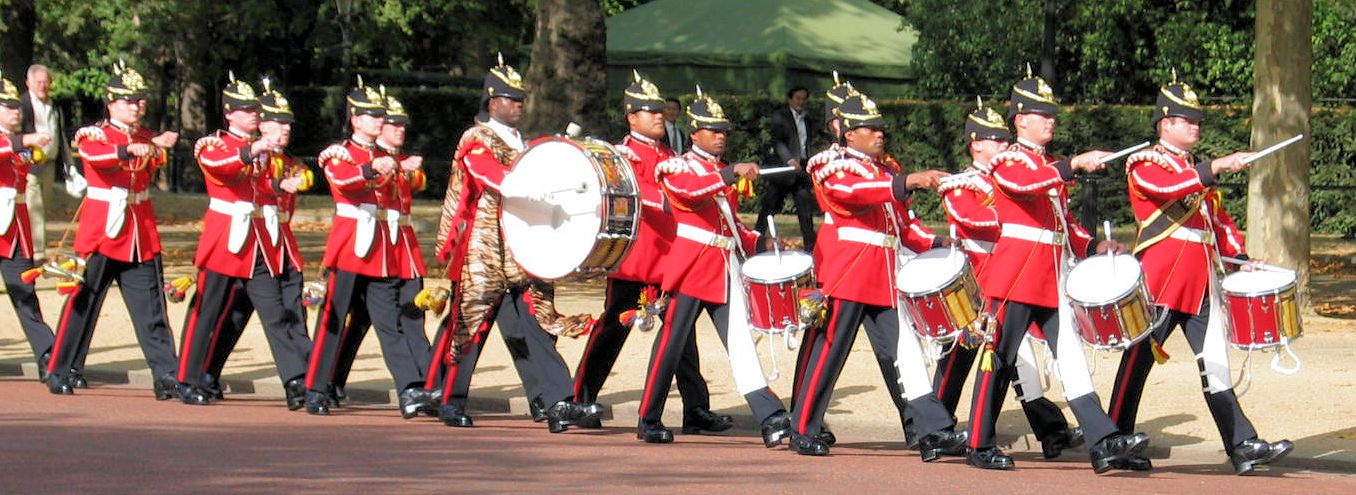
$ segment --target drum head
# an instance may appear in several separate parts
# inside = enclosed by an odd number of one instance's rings
[[[1297,283],[1294,272],[1285,272],[1270,270],[1256,270],[1249,272],[1240,271],[1227,276],[1221,281],[1221,288],[1227,293],[1242,296],[1253,296],[1277,293]]]
[[[602,224],[600,211],[603,197],[598,176],[590,155],[579,145],[564,138],[545,138],[534,143],[522,153],[501,185],[503,193],[501,224],[505,244],[521,267],[534,277],[551,280],[569,275],[583,263],[593,248]]]
[[[1065,288],[1068,296],[1075,301],[1088,305],[1099,305],[1116,301],[1138,288],[1142,279],[1142,267],[1134,256],[1126,254],[1119,255],[1095,255],[1081,261],[1069,272]]]
[[[810,270],[813,264],[813,256],[797,250],[798,251],[783,251],[779,254],[772,252],[767,252],[753,256],[742,265],[741,270],[743,276],[751,280],[766,283],[776,283],[794,279]]]
[[[907,294],[916,295],[933,292],[944,287],[963,273],[968,263],[966,254],[959,249],[939,248],[929,250],[910,259],[901,265],[898,271],[896,285],[898,290]]]

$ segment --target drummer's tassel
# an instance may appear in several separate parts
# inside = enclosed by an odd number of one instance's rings
[[[984,346],[980,360],[980,364],[979,369],[983,372],[993,372],[995,368],[994,360],[995,360],[994,344],[990,342],[986,342]]]
[[[168,300],[173,303],[182,302],[186,297],[188,289],[196,282],[192,276],[184,276],[175,279],[164,286],[163,290]]]
[[[42,267],[36,267],[23,271],[21,274],[21,279],[24,284],[31,285],[39,278],[44,271]]]
[[[1165,364],[1170,358],[1169,354],[1165,351],[1157,340],[1150,338],[1150,347],[1156,364]]]
[[[740,177],[734,185],[736,193],[745,199],[752,199],[755,195],[753,181],[750,180],[744,177]]]
[[[82,284],[76,281],[64,281],[57,284],[57,293],[64,296],[70,296],[77,292]]]

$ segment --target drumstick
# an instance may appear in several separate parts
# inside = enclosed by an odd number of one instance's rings
[[[1259,262],[1256,266],[1264,270],[1280,272],[1292,273],[1295,271],[1284,268]],[[1222,261],[1237,265],[1249,265],[1254,264],[1254,262],[1230,257],[1220,257],[1221,261]]]
[[[1146,141],[1137,145],[1135,145],[1109,155],[1103,157],[1096,161],[1100,164],[1107,163],[1127,155],[1150,145],[1150,142]]]
[[[957,239],[957,228],[955,224],[951,224],[949,227],[949,233],[951,240],[949,244],[950,248],[948,255],[950,257],[954,257],[959,239]]]
[[[772,240],[774,252],[778,258],[779,263],[781,260],[781,254],[779,242],[778,242],[774,216],[770,214],[766,217],[768,228],[768,234]]]
[[[1292,137],[1255,153],[1249,158],[1242,160],[1242,164],[1248,164],[1277,151],[1304,138],[1304,134],[1298,134]]]
[[[783,166],[781,167],[773,167],[759,170],[759,175],[770,175],[794,171],[797,169],[795,167],[787,166]]]
[[[1108,249],[1107,254],[1111,256],[1111,279],[1116,281],[1116,256]],[[1103,226],[1107,242],[1112,240],[1112,230],[1110,220],[1104,220]]]

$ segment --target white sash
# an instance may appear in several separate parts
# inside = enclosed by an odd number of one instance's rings
[[[10,187],[0,187],[0,234],[7,232],[14,221],[18,195],[17,189]]]
[[[356,256],[360,258],[364,257],[370,252],[376,231],[376,216],[378,209],[375,204],[366,203],[359,205],[355,205],[343,203],[336,203],[336,215],[343,217],[354,219],[356,224],[353,251]]]
[[[228,216],[230,219],[228,235],[228,251],[233,254],[239,254],[250,231],[251,217],[255,208],[254,204],[249,201],[241,201],[231,202],[212,197],[209,202],[209,209]]]
[[[741,396],[768,387],[768,386],[756,348],[749,321],[749,311],[740,276],[741,263],[740,258],[736,253],[742,253],[742,245],[738,239],[738,229],[728,203],[718,196],[716,202],[722,215],[735,238],[734,250],[725,250],[724,254],[727,258],[726,282],[728,311],[726,344],[737,391]]]
[[[928,371],[922,348],[914,331],[914,324],[910,315],[896,302],[895,307],[898,329],[895,367],[899,375],[899,382],[904,391],[904,397],[909,400],[915,400],[933,392],[931,376]],[[898,236],[891,236],[892,242],[897,262],[902,258],[911,257],[912,252],[903,247]],[[897,226],[899,225],[898,218],[892,204],[885,204],[888,221]],[[896,291],[895,270],[890,270],[890,286],[887,290]]]

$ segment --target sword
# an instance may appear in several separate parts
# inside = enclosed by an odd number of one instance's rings
[[[1242,160],[1242,163],[1248,164],[1277,151],[1298,141],[1304,138],[1304,134],[1297,134],[1297,135],[1257,152],[1247,159]]]

